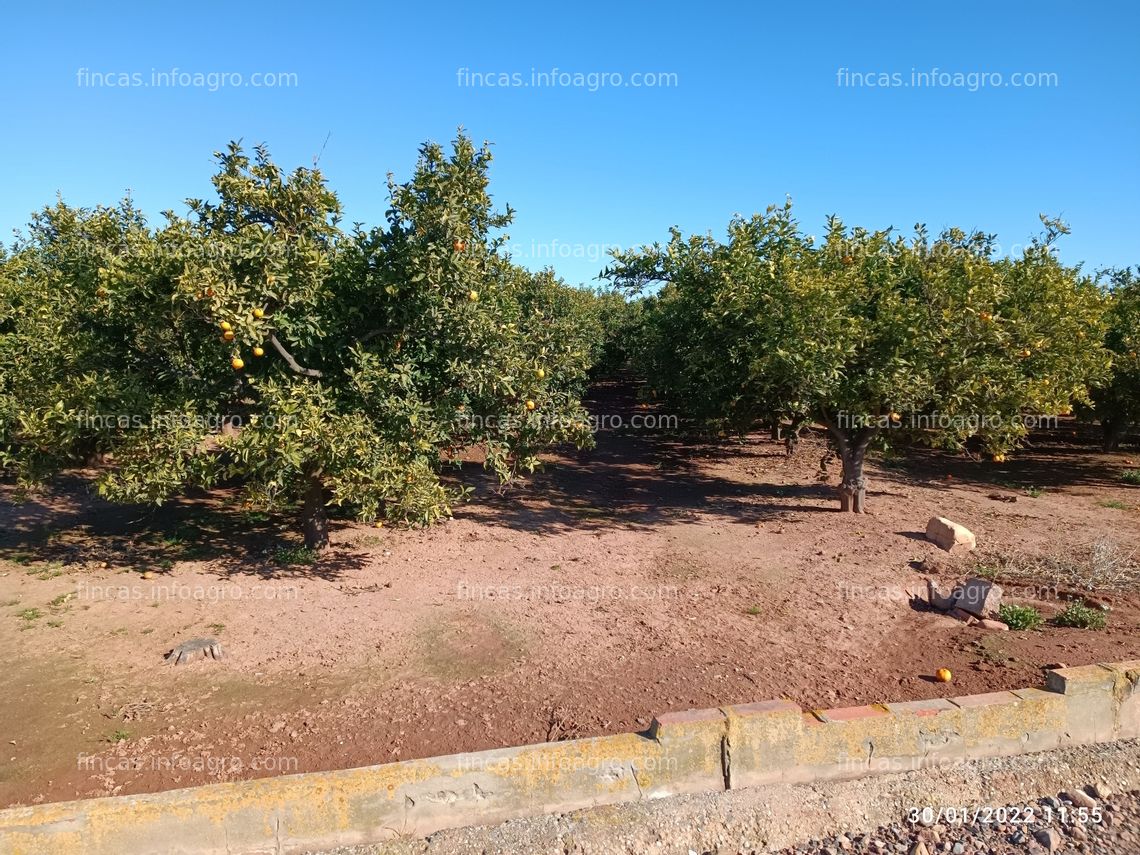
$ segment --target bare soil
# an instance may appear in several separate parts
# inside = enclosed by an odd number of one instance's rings
[[[451,521],[427,530],[378,529],[335,520],[332,549],[313,565],[282,565],[278,548],[297,544],[289,520],[241,511],[230,489],[191,497],[159,511],[106,505],[88,494],[84,472],[60,479],[47,492],[17,504],[12,485],[0,486],[0,734],[0,805],[147,791],[288,772],[341,768],[493,747],[644,729],[656,713],[784,697],[811,708],[972,693],[1039,684],[1042,666],[1140,658],[1140,590],[1127,573],[1083,592],[1074,578],[1001,578],[1008,556],[1083,556],[1097,541],[1140,555],[1140,489],[1122,483],[1119,471],[1136,464],[1137,452],[1099,453],[1091,432],[1066,424],[1033,436],[1033,446],[1000,464],[922,450],[871,465],[867,515],[838,513],[836,464],[821,478],[822,436],[808,436],[792,459],[765,434],[695,443],[652,431],[605,430],[593,451],[549,455],[549,469],[502,493],[478,469],[458,473],[477,490]],[[1085,593],[1110,610],[1104,631],[1059,628],[999,633],[969,627],[908,600],[928,579],[955,580],[980,567],[996,570],[1010,598],[1054,615],[1071,595]],[[952,561],[922,536],[927,519],[945,514],[977,533],[979,551]],[[642,411],[628,383],[598,387],[591,405],[596,413],[631,415]],[[225,657],[167,666],[163,654],[193,638],[217,638]],[[954,671],[950,686],[932,681],[940,666]]]

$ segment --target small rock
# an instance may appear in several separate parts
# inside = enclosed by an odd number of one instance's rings
[[[959,608],[953,608],[946,614],[969,625],[977,623],[977,619],[967,611]]]
[[[1080,807],[1091,809],[1096,807],[1096,801],[1081,789],[1072,789],[1067,792],[1068,797],[1072,803]]]
[[[926,528],[926,538],[944,550],[952,554],[970,551],[976,548],[976,539],[974,534],[967,528],[944,517],[932,517],[929,521]]]
[[[958,842],[953,845],[952,851],[953,855],[964,855],[965,851],[965,846],[962,842]]]
[[[1041,829],[1033,833],[1039,844],[1045,848],[1050,854],[1056,851],[1060,848],[1062,841],[1060,834],[1054,829]]]
[[[1000,631],[1009,631],[1009,626],[1002,621],[991,619],[982,619],[977,622],[979,626],[985,629]]]
[[[1092,793],[1096,798],[1103,799],[1109,798],[1112,795],[1112,791],[1105,782],[1093,783],[1089,788]]]
[[[181,643],[166,654],[164,658],[168,664],[180,665],[189,663],[193,659],[201,657],[219,660],[224,656],[221,644],[215,638],[196,638]]]
[[[922,841],[917,841],[910,848],[908,855],[929,855],[927,848]]]

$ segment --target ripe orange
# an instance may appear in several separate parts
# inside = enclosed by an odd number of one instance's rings
[[[1028,358],[1032,353],[1031,349],[1025,348],[1020,351],[1020,356],[1023,358]]]
[[[235,336],[232,330],[226,330],[223,334],[223,341],[229,342],[233,341]]]
[[[538,368],[536,372],[537,379],[543,379],[545,376],[545,372],[543,368]]]
[[[987,322],[992,320],[992,314],[988,312],[982,312],[978,314],[980,319]]]
[[[383,521],[377,520],[374,524],[376,528],[382,528],[384,525]]]
[[[231,364],[234,370],[240,370],[244,368],[244,361],[239,357],[235,357],[231,360]]]
[[[261,346],[256,346],[252,348],[252,352],[255,357],[260,357],[264,355],[264,350]]]
[[[260,319],[264,317],[264,313],[263,309],[259,308],[255,308],[251,311],[254,318]]]
[[[845,255],[842,260],[843,264],[848,265],[853,264],[853,257],[850,255]]]
[[[936,672],[935,677],[938,682],[947,683],[952,682],[952,674],[950,670],[946,668],[939,668]]]
[[[222,330],[227,332],[232,330],[232,325],[227,321],[222,321],[219,325]]]
[[[532,400],[527,400],[525,406],[528,411],[533,411],[536,407],[536,403]]]
[[[479,298],[479,293],[473,289],[468,292],[468,297],[469,301],[473,302],[477,302]]]
[[[993,462],[1000,463],[1005,462],[1006,458],[1005,454],[999,453],[993,455]]]
[[[891,411],[889,414],[890,421],[895,422],[901,422],[901,415],[895,411]]]
[[[453,243],[453,250],[456,252],[464,252],[467,245],[465,241],[457,239]]]

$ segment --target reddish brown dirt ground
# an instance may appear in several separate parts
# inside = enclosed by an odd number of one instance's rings
[[[959,578],[996,554],[1077,554],[1099,539],[1110,539],[1127,553],[1140,549],[1140,491],[1118,477],[1140,454],[1095,452],[1093,438],[1066,427],[1033,436],[1033,446],[1002,465],[924,451],[872,466],[868,515],[840,515],[831,484],[817,479],[823,441],[810,436],[793,459],[763,434],[708,443],[682,442],[654,432],[603,431],[595,451],[550,456],[551,469],[500,495],[482,475],[463,473],[478,489],[452,521],[428,530],[379,530],[341,521],[331,551],[314,566],[279,567],[272,552],[289,537],[288,522],[230,509],[228,491],[190,498],[160,512],[107,506],[89,497],[79,473],[28,502],[0,504],[0,750],[0,803],[7,805],[160,789],[285,772],[340,768],[469,750],[646,728],[654,713],[783,697],[814,708],[971,693],[1036,684],[1046,663],[1078,664],[1140,657],[1140,596],[1133,586],[1096,594],[1111,610],[1104,632],[1050,627],[1038,632],[985,632],[908,603],[904,591],[925,585],[919,562],[936,560],[939,579]],[[921,535],[933,514],[950,516],[978,534],[979,552],[951,563]],[[180,641],[201,636],[220,638],[227,657],[178,667],[163,665],[163,654]],[[630,415],[636,406],[627,385],[599,389],[593,409]],[[1051,590],[1019,592],[1049,615],[1061,608]],[[950,686],[931,682],[939,666],[954,670]]]

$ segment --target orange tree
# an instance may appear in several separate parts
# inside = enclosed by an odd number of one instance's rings
[[[1105,271],[1109,304],[1105,345],[1111,352],[1113,361],[1111,376],[1094,390],[1092,413],[1100,422],[1103,433],[1105,450],[1114,450],[1134,426],[1140,423],[1140,276],[1136,270],[1124,269]]]
[[[996,457],[1015,447],[1027,431],[1024,415],[1067,413],[1073,401],[1086,400],[1090,383],[1104,376],[1109,360],[1100,344],[1105,302],[1092,280],[1059,263],[1051,247],[1065,226],[1046,219],[1046,233],[1014,260],[995,256],[993,237],[950,229],[932,241],[921,226],[909,240],[888,231],[849,230],[832,217],[822,242],[801,233],[788,204],[752,218],[731,221],[726,243],[707,236],[685,239],[674,230],[668,243],[617,253],[607,273],[620,285],[636,289],[663,282],[647,304],[640,360],[652,386],[700,424],[746,431],[758,418],[776,416],[819,421],[828,428],[843,463],[840,508],[859,512],[865,508],[865,458],[873,443],[909,440],[959,449],[972,439]]]
[[[130,205],[81,211],[59,204],[38,214],[3,265],[0,328],[0,461],[29,483],[96,454],[106,461],[97,488],[111,500],[160,503],[189,486],[208,487],[225,478],[241,479],[245,502],[265,508],[298,507],[307,545],[317,549],[327,544],[327,504],[346,505],[365,521],[382,517],[427,523],[447,514],[464,491],[441,482],[441,468],[464,447],[481,446],[488,465],[503,479],[536,465],[538,449],[551,442],[591,443],[587,417],[578,399],[600,334],[573,290],[546,273],[532,274],[515,266],[500,252],[512,211],[494,211],[487,190],[490,152],[461,135],[450,150],[426,144],[410,181],[390,184],[391,205],[383,226],[342,230],[338,199],[315,169],[283,173],[260,147],[250,157],[235,144],[218,156],[214,201],[190,200],[188,217],[168,213],[161,228],[152,229]]]

